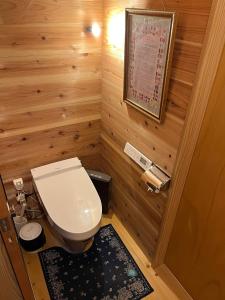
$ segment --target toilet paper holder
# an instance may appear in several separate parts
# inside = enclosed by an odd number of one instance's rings
[[[142,174],[141,178],[147,186],[148,190],[155,193],[159,193],[160,191],[164,191],[168,189],[171,179],[171,177],[164,172],[159,166],[155,164],[147,157],[133,146],[129,143],[127,141],[124,148],[124,152],[136,163],[143,169],[146,171]]]
[[[159,193],[159,192],[167,190],[169,187],[171,179],[171,177],[169,176],[158,167],[157,165],[153,164],[152,164],[149,169],[148,169],[143,173],[141,177],[142,181],[146,184],[148,191],[152,192],[153,193]]]

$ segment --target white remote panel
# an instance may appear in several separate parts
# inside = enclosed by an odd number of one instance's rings
[[[13,182],[14,185],[16,190],[19,191],[23,190],[23,185],[24,187],[23,180],[22,178],[16,178],[18,179],[14,179]]]
[[[152,164],[152,161],[145,156],[139,151],[130,144],[128,143],[126,143],[124,150],[125,153],[139,165],[139,166],[145,170],[149,170]]]

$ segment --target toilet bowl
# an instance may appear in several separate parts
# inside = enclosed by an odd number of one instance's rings
[[[42,166],[31,170],[35,190],[42,206],[47,216],[49,222],[55,232],[60,239],[64,241],[65,247],[68,251],[75,252],[82,252],[90,241],[98,231],[100,227],[102,212],[102,208],[101,201],[93,184],[78,158],[73,158],[61,161]]]

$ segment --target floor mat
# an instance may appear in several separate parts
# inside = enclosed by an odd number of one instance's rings
[[[55,247],[39,252],[39,256],[49,293],[52,300],[80,300],[84,299],[91,300],[126,300],[131,299],[136,300],[140,299],[154,291],[147,281],[132,257],[111,224],[101,228],[95,237],[93,245],[87,252],[77,255],[66,252],[63,248]]]

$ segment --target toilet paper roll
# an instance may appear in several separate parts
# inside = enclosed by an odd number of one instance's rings
[[[142,181],[144,181],[145,184],[150,186],[154,186],[155,188],[160,189],[162,185],[162,181],[151,172],[151,171],[148,170],[144,173],[143,173],[141,177]]]

